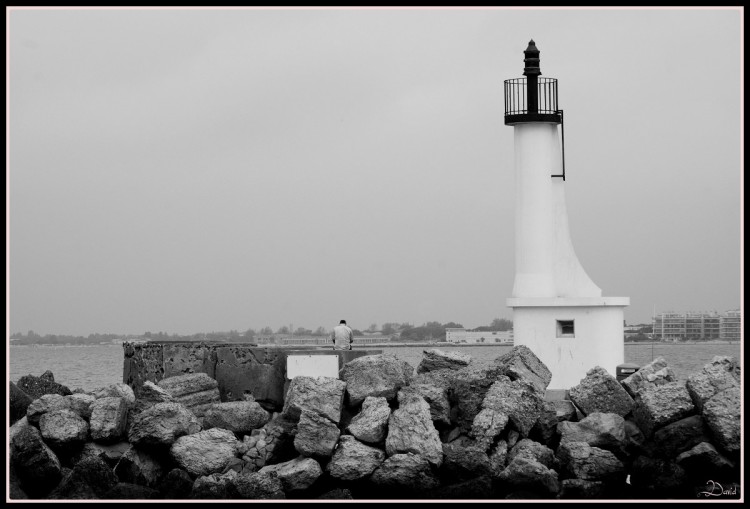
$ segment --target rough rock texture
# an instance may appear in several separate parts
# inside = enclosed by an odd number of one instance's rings
[[[605,483],[598,481],[592,481],[572,478],[574,479],[564,479],[561,484],[560,492],[557,498],[564,499],[600,499],[605,497],[606,489]]]
[[[236,454],[239,443],[232,432],[218,428],[213,428],[208,430],[180,437],[173,443],[170,449],[171,455],[178,466],[194,476],[201,476],[222,471]]]
[[[332,455],[340,436],[340,431],[337,425],[324,417],[313,411],[303,410],[299,419],[297,430],[294,440],[294,446],[298,452],[304,456],[313,456],[319,458],[328,458]]]
[[[705,425],[703,418],[699,415],[693,415],[664,426],[656,431],[653,438],[660,455],[666,458],[675,458],[681,453],[688,450],[702,442],[709,440],[708,435],[709,431]]]
[[[175,402],[182,403],[198,417],[203,417],[205,411],[214,404],[220,402],[220,395],[218,387],[218,382],[205,373],[192,373],[164,378],[156,384],[163,389],[173,398]]]
[[[158,489],[162,480],[166,474],[162,466],[161,458],[153,456],[149,451],[141,449],[131,446],[122,456],[114,468],[114,472],[120,482],[130,483]]]
[[[509,418],[503,411],[488,408],[484,408],[475,416],[471,429],[468,435],[475,438],[479,444],[483,446],[485,450],[490,447],[496,437],[500,435],[507,425]]]
[[[200,476],[195,480],[190,494],[190,498],[195,499],[216,499],[220,500],[232,497],[232,488],[234,488],[234,482],[237,476],[237,472],[232,471],[224,473],[214,473]]]
[[[569,400],[555,400],[551,402],[554,404],[554,405],[558,422],[567,421],[577,421],[577,417],[578,411],[573,403]]]
[[[557,431],[558,419],[556,407],[554,401],[543,401],[539,417],[533,426],[530,433],[529,437],[538,442],[545,444],[550,444],[555,437]]]
[[[497,368],[487,367],[468,367],[457,371],[449,370],[444,370],[417,375],[419,383],[427,383],[446,388],[452,408],[451,421],[459,425],[463,433],[469,433],[473,426],[475,417],[483,409],[482,404],[489,389],[497,379]]]
[[[703,407],[703,416],[717,445],[726,452],[732,454],[740,452],[741,416],[741,395],[739,387],[732,387],[713,396]]]
[[[32,401],[27,407],[26,416],[29,424],[36,426],[38,426],[41,416],[45,413],[56,410],[70,409],[70,401],[63,396],[58,394],[46,394]]]
[[[678,455],[675,462],[689,474],[696,478],[720,478],[730,472],[735,468],[735,464],[723,455],[709,442],[701,442],[692,448]]]
[[[122,441],[114,444],[104,444],[92,442],[86,442],[78,452],[72,455],[70,462],[74,465],[85,458],[92,457],[97,457],[103,460],[113,468],[123,455],[132,445],[126,441]]]
[[[457,370],[469,365],[472,360],[471,356],[458,352],[447,352],[437,349],[423,350],[423,357],[416,370],[417,374],[442,369],[452,369]]]
[[[388,424],[388,433],[385,444],[385,449],[388,456],[400,453],[410,452],[423,455],[430,463],[438,467],[442,464],[443,458],[442,445],[440,441],[439,434],[433,425],[428,405],[424,399],[416,393],[407,391],[400,391],[398,397],[399,408],[392,412]]]
[[[571,422],[565,421],[558,423],[557,430],[561,437],[559,443],[572,442],[584,442],[591,446],[609,450],[616,453],[622,450],[626,443],[625,420],[619,414],[594,412],[578,422]]]
[[[233,482],[229,487],[229,493],[232,498],[251,499],[261,500],[262,499],[285,499],[286,496],[283,490],[283,485],[275,472],[255,473],[243,474],[237,475]]]
[[[715,356],[712,361],[703,366],[702,370],[689,376],[687,381],[686,386],[695,405],[698,410],[702,411],[704,405],[708,401],[715,395],[729,388],[740,386],[739,366],[734,358],[729,357]]]
[[[617,481],[625,479],[625,469],[621,461],[610,451],[591,446],[584,442],[565,442],[560,444],[556,454],[562,468],[576,478],[587,480]]]
[[[327,467],[328,474],[333,478],[346,481],[350,481],[360,479],[369,475],[385,460],[385,453],[379,449],[362,443],[352,436],[346,435],[340,437],[338,446]]]
[[[94,401],[91,406],[91,416],[89,421],[90,429],[90,435],[92,440],[104,443],[111,443],[116,442],[125,436],[127,422],[128,404],[125,399],[118,397],[104,397]]]
[[[63,396],[73,394],[69,388],[54,381],[54,375],[48,370],[39,377],[34,376],[29,374],[20,378],[16,385],[33,400],[37,399],[46,394],[57,394]]]
[[[69,451],[83,444],[88,439],[89,424],[81,417],[71,410],[57,410],[43,414],[40,419],[39,424],[41,435],[47,445],[58,451]]]
[[[296,423],[287,419],[282,415],[277,415],[261,428],[253,431],[242,439],[245,451],[242,459],[252,465],[256,470],[267,464],[278,463],[292,459],[298,455],[294,445],[294,441],[296,429]]]
[[[660,356],[644,366],[621,382],[622,385],[632,397],[635,397],[639,391],[667,383],[677,381],[673,371],[667,364],[666,360]]]
[[[192,412],[180,403],[167,402],[165,403],[157,403],[140,413],[134,418],[128,431],[128,439],[132,444],[140,446],[157,446],[162,445],[169,446],[182,436],[199,432],[201,428],[200,424]]]
[[[169,500],[172,499],[186,499],[190,497],[194,482],[190,476],[184,469],[174,468],[167,473],[162,482],[160,487],[163,499]]]
[[[32,398],[21,389],[13,382],[9,382],[9,399],[10,421],[11,425],[26,416],[27,409],[33,400]]]
[[[370,444],[377,444],[382,442],[386,439],[388,421],[390,416],[391,410],[387,402],[386,398],[368,396],[364,401],[360,412],[351,421],[346,429],[350,433],[356,438],[362,442]]]
[[[92,394],[97,400],[105,397],[116,397],[123,398],[128,406],[131,406],[135,401],[135,395],[131,387],[123,383],[119,383],[115,384],[112,384],[106,387],[95,390]]]
[[[286,462],[263,467],[259,472],[264,473],[274,471],[281,481],[285,491],[288,492],[307,489],[314,484],[323,473],[319,463],[311,458],[299,457]]]
[[[430,411],[433,422],[437,425],[443,425],[447,426],[451,424],[450,415],[450,403],[448,398],[447,391],[444,387],[439,387],[434,385],[422,383],[413,383],[408,386],[401,389],[414,391],[424,398],[430,407]]]
[[[396,356],[389,354],[379,354],[360,357],[345,364],[338,375],[346,384],[346,397],[348,406],[357,406],[362,403],[367,396],[383,396],[389,401],[395,400],[399,388],[410,384],[414,368],[407,363],[399,360]]]
[[[672,382],[659,385],[637,394],[633,411],[633,417],[646,438],[650,438],[655,430],[665,425],[683,418],[691,414],[694,410],[694,406],[684,383],[678,382]]]
[[[248,434],[254,429],[260,428],[270,420],[271,414],[260,406],[257,402],[251,401],[236,401],[215,404],[205,412],[203,419],[204,428],[218,427],[242,434]]]
[[[298,420],[303,410],[313,411],[335,423],[340,421],[346,383],[338,379],[327,377],[319,377],[297,376],[290,382],[282,412],[285,416],[294,421]]]
[[[344,489],[338,488],[329,491],[318,497],[318,499],[346,500],[352,500],[353,498],[350,490],[345,488]]]
[[[10,462],[15,468],[21,487],[30,498],[41,498],[56,486],[61,479],[62,474],[60,461],[53,451],[45,444],[38,429],[19,420],[10,438]]]
[[[529,433],[541,414],[544,404],[543,396],[529,383],[521,379],[512,382],[507,376],[500,375],[487,392],[482,404],[482,409],[489,409],[507,415],[510,422],[522,437],[528,437]]]
[[[508,465],[497,477],[500,482],[507,487],[513,490],[528,490],[543,497],[546,495],[548,497],[557,494],[560,488],[557,471],[549,468],[538,462],[523,456],[519,456],[509,463]]]
[[[373,484],[387,488],[393,488],[419,494],[428,492],[438,487],[440,482],[433,472],[429,462],[422,456],[412,453],[394,454],[386,459],[372,474],[370,480]]]
[[[586,376],[578,385],[571,388],[569,392],[571,401],[586,415],[596,412],[607,413],[615,413],[622,416],[627,415],[633,408],[634,404],[633,400],[619,382],[602,367],[597,366],[587,372]]]
[[[489,456],[489,471],[493,477],[497,477],[503,469],[507,466],[508,446],[507,441],[501,439],[491,449]]]
[[[66,499],[77,498],[84,499],[103,498],[108,491],[117,484],[118,480],[110,467],[101,458],[86,458],[77,464],[64,478],[51,494],[49,497],[53,499]]]
[[[555,459],[554,451],[544,445],[529,439],[521,439],[516,444],[508,454],[507,458],[508,464],[518,457],[522,457],[536,461],[548,468],[553,468]]]
[[[82,393],[75,393],[68,396],[64,396],[64,398],[67,402],[70,409],[81,417],[86,420],[90,420],[92,409],[92,405],[96,399],[93,395]]]
[[[516,345],[509,352],[495,359],[494,364],[500,368],[498,373],[509,377],[512,381],[519,380],[524,380],[530,383],[539,393],[543,395],[552,378],[551,372],[543,362],[525,345]]]
[[[451,443],[442,445],[444,460],[440,470],[442,478],[451,480],[449,484],[466,480],[478,477],[485,475],[490,467],[490,462],[484,446],[475,443],[459,441],[456,441]]]

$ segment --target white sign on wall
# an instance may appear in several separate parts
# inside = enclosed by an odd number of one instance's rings
[[[297,376],[325,377],[338,378],[339,366],[339,355],[288,355],[287,360],[286,378],[290,380]]]

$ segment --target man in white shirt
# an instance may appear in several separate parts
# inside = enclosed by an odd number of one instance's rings
[[[332,330],[331,339],[333,341],[335,350],[351,350],[353,341],[353,330],[347,326],[345,320],[341,320],[339,324]]]

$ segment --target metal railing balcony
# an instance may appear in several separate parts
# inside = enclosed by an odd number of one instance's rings
[[[533,80],[522,78],[509,79],[504,81],[505,112],[505,125],[511,125],[523,122],[549,122],[558,124],[562,122],[562,113],[558,106],[557,79],[539,77],[535,76]],[[536,88],[532,85],[536,81]]]

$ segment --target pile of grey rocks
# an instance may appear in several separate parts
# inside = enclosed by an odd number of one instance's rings
[[[88,393],[61,389],[50,372],[11,384],[10,473],[9,498],[57,500],[82,499],[356,499],[690,499],[740,496],[740,366],[733,357],[717,357],[685,381],[679,381],[661,356],[621,382],[600,367],[595,367],[563,397],[549,397],[550,370],[525,346],[517,346],[488,365],[476,366],[468,355],[426,349],[417,369],[389,354],[358,357],[344,365],[337,378],[297,376],[290,382],[282,408],[265,408],[248,394],[238,401],[220,401],[216,381],[204,373],[191,373],[144,384],[137,395],[127,384],[116,384]]]

